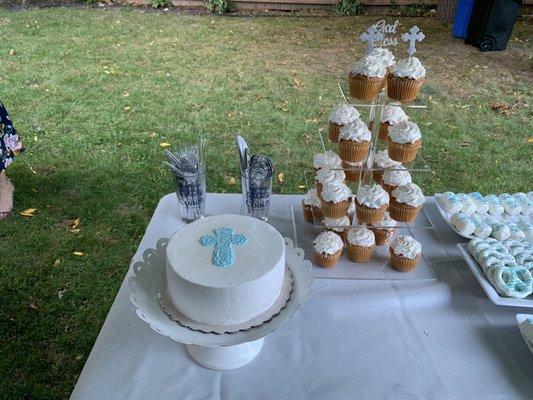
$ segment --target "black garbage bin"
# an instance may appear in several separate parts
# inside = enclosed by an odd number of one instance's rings
[[[522,4],[522,0],[476,0],[474,6],[468,28],[465,43],[474,45],[482,51],[500,51],[505,50],[511,34],[514,25],[517,19],[519,9]]]

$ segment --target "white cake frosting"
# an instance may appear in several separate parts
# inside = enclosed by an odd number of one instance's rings
[[[321,205],[320,199],[318,198],[317,191],[314,187],[313,189],[308,190],[308,192],[304,195],[303,200],[302,200],[305,205],[320,207]]]
[[[340,236],[330,231],[326,231],[321,233],[314,239],[313,243],[314,249],[317,253],[322,254],[327,254],[331,255],[342,249],[344,245],[342,240]]]
[[[421,244],[411,236],[398,236],[391,242],[391,248],[397,256],[401,256],[405,258],[412,259],[416,258],[421,252]]]
[[[392,192],[392,195],[398,203],[403,203],[413,207],[421,206],[425,202],[425,198],[423,193],[420,187],[413,183],[408,183],[406,184],[397,186]]]
[[[347,185],[340,183],[342,184],[336,184],[324,185],[321,194],[323,200],[327,202],[332,202],[336,203],[348,200],[352,197],[352,193],[350,189]]]
[[[385,212],[381,220],[381,221],[376,224],[373,225],[373,227],[378,228],[384,229],[387,228],[393,228],[397,225],[397,221],[390,217],[389,211],[385,211]]]
[[[367,207],[376,209],[381,207],[385,204],[389,204],[389,195],[380,185],[374,184],[372,185],[366,185],[359,188],[356,196],[358,203]]]
[[[340,125],[345,125],[350,123],[354,121],[360,117],[360,114],[356,108],[348,104],[341,104],[336,106],[332,112],[329,119],[330,122]]]
[[[370,247],[375,245],[375,237],[374,232],[364,227],[353,227],[348,230],[347,236],[347,240],[350,244],[365,247]]]
[[[357,61],[352,67],[350,72],[354,75],[360,75],[368,77],[384,78],[387,72],[386,67],[384,64],[374,57],[368,55]]]
[[[267,311],[274,303],[280,294],[285,272],[285,243],[279,232],[266,222],[246,216],[225,214],[206,218],[192,223],[176,233],[169,241],[166,254],[166,281],[169,298],[182,314],[197,322],[214,325],[231,325],[247,321]],[[233,261],[232,265],[226,266],[215,265],[215,246],[202,244],[203,237],[217,238],[213,230],[221,228],[232,228],[235,235],[243,235],[246,239],[244,244],[232,245]]]
[[[319,169],[325,167],[332,169],[338,169],[342,168],[342,160],[337,154],[330,150],[323,153],[316,154],[313,159],[313,167]]]
[[[326,168],[321,168],[316,175],[316,181],[324,185],[337,183],[338,184],[343,183],[346,177],[344,170],[338,169],[334,170]]]
[[[369,55],[369,57],[373,57],[374,58],[383,64],[385,67],[389,67],[393,65],[395,61],[395,58],[392,52],[385,48],[377,47],[373,48]]]
[[[407,120],[390,126],[388,130],[388,136],[393,142],[402,144],[409,143],[413,143],[417,140],[421,139],[421,133],[419,128],[417,124]]]
[[[407,121],[409,118],[405,113],[401,107],[393,105],[383,106],[381,118],[381,122],[387,122],[392,125],[397,124],[401,122]]]
[[[344,216],[345,217],[337,218],[338,219],[332,218],[324,217],[322,221],[322,222],[324,226],[337,232],[343,232],[346,227],[350,226],[350,221],[348,217]]]
[[[345,140],[361,142],[366,142],[371,140],[371,133],[367,126],[364,122],[358,119],[351,123],[340,128],[339,139],[341,140]]]
[[[380,168],[386,169],[387,168],[394,168],[398,167],[402,165],[401,162],[400,162],[393,160],[389,157],[388,150],[381,150],[376,153],[374,160],[374,165]]]
[[[402,59],[395,63],[391,68],[391,72],[394,76],[399,77],[405,77],[413,79],[417,79],[425,77],[426,70],[418,58],[414,57],[410,57],[405,59]]]
[[[412,183],[412,178],[410,172],[404,167],[402,166],[397,169],[385,170],[382,177],[383,183],[392,186],[397,186],[408,183]]]

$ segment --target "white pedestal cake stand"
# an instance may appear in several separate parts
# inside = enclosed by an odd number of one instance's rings
[[[311,275],[311,262],[304,259],[304,250],[294,247],[291,239],[285,237],[286,255],[286,264],[292,274],[293,282],[293,289],[285,307],[271,319],[258,326],[242,331],[222,334],[208,333],[192,330],[173,321],[163,310],[159,301],[160,295],[158,291],[159,283],[165,270],[165,259],[167,239],[159,239],[155,249],[149,249],[144,252],[142,261],[135,262],[132,267],[133,275],[128,281],[131,291],[129,298],[136,308],[137,315],[159,334],[166,336],[175,341],[185,344],[190,355],[196,362],[205,367],[216,370],[225,370],[238,368],[252,361],[259,353],[263,345],[264,338],[278,328],[293,315],[310,298],[313,279]]]

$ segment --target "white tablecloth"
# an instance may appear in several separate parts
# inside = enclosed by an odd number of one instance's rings
[[[254,361],[241,369],[219,372],[202,368],[190,359],[184,346],[158,334],[137,317],[128,297],[129,289],[124,280],[72,394],[72,399],[293,399],[388,399],[533,399],[533,358],[516,327],[515,314],[529,310],[498,307],[489,302],[455,249],[455,244],[461,240],[438,215],[432,199],[425,205],[443,244],[442,248],[423,249],[432,260],[437,281],[414,282],[315,280],[312,298],[293,318],[266,339],[262,352]],[[159,238],[168,237],[183,225],[177,214],[175,194],[161,199],[135,256],[136,261],[145,249],[153,247]],[[301,196],[279,196],[273,198],[270,221],[283,235],[292,236],[288,206],[300,202]],[[207,214],[239,213],[240,195],[209,194]]]

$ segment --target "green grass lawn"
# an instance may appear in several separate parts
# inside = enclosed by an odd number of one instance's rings
[[[329,18],[241,18],[144,13],[131,9],[71,9],[63,8],[14,12],[0,10],[0,99],[6,104],[28,150],[7,170],[16,187],[14,216],[0,225],[0,398],[68,398],[89,353],[151,215],[160,197],[173,190],[171,180],[162,163],[162,142],[176,146],[203,133],[208,139],[209,191],[238,192],[240,187],[230,184],[238,169],[233,137],[239,131],[247,138],[253,151],[271,155],[285,180],[274,185],[277,193],[303,193],[304,170],[309,169],[312,156],[321,148],[316,129],[324,127],[331,108],[341,100],[335,83],[344,80],[350,65],[365,50],[356,37],[377,17]],[[531,102],[531,26],[519,21],[506,52],[485,54],[450,37],[448,27],[427,19],[404,19],[403,26],[419,25],[428,37],[416,53],[428,67],[428,81],[421,99],[429,109],[410,113],[412,119],[420,125],[424,138],[423,154],[434,172],[416,178],[427,194],[445,190],[493,192],[531,190],[532,124],[528,106]],[[18,212],[36,207],[35,217],[23,219]],[[79,217],[80,233],[69,232],[70,223]],[[493,103],[503,103],[504,112],[490,109]]]

